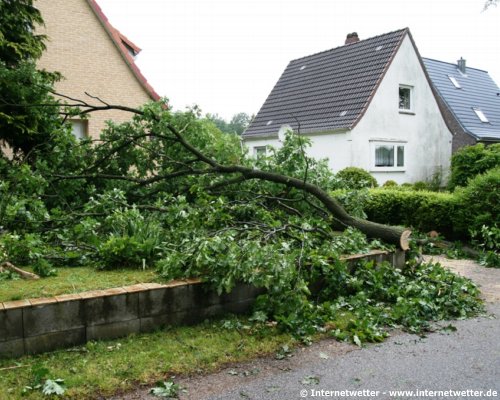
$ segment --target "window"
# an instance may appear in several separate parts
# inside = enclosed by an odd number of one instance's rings
[[[456,78],[450,75],[448,75],[448,77],[455,87],[455,88],[460,89],[462,88],[460,84]]]
[[[257,146],[253,147],[253,153],[256,158],[266,156],[267,152],[267,147],[265,146]]]
[[[399,90],[399,110],[402,111],[410,112],[413,110],[412,97],[412,88],[413,87],[400,85]]]
[[[405,166],[405,143],[381,142],[373,142],[372,144],[373,148],[374,160],[373,164],[374,170],[403,170]]]
[[[86,120],[71,120],[69,121],[72,127],[72,134],[78,139],[82,139],[87,137],[88,135],[88,121]]]
[[[473,108],[473,109],[477,116],[480,120],[480,121],[484,123],[488,123],[489,121],[485,114],[483,112],[480,108]]]

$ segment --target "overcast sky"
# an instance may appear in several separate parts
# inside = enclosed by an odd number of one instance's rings
[[[181,109],[194,104],[200,105],[204,113],[217,113],[227,119],[237,112],[256,113],[290,60],[343,45],[347,33],[356,31],[361,40],[409,26],[421,56],[453,63],[462,56],[469,66],[489,71],[493,79],[500,85],[500,5],[483,12],[484,0],[97,0],[112,24],[144,50],[137,57],[137,63],[148,80],[160,95],[168,97],[174,108]]]

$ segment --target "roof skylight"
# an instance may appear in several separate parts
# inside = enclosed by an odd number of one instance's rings
[[[456,78],[450,75],[448,75],[448,77],[453,84],[457,89],[461,89],[462,88],[460,84]]]
[[[347,113],[347,111],[343,111],[338,115],[341,117],[345,116]]]
[[[307,66],[305,65],[301,66],[300,69],[301,71],[305,69]]]
[[[267,126],[271,125],[273,121],[271,120],[267,122],[266,125]]]
[[[376,49],[376,51],[380,51],[383,47],[383,45],[379,45]]]
[[[489,121],[483,112],[480,108],[473,108],[473,109],[477,116],[480,120],[480,121],[484,123],[488,123]]]

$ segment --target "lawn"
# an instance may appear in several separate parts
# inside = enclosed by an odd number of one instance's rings
[[[28,356],[13,360],[0,360],[0,400],[29,399],[49,398],[42,395],[41,390],[22,390],[27,386],[34,386],[38,371],[45,370],[42,381],[49,379],[63,379],[67,389],[65,396],[75,399],[87,399],[127,390],[142,384],[151,384],[174,375],[215,371],[223,365],[277,352],[285,345],[292,347],[297,343],[289,334],[282,334],[275,327],[264,324],[248,324],[248,320],[233,318],[226,320],[206,321],[198,326],[169,328],[152,334],[133,335],[127,338],[103,342],[90,342],[83,346],[34,356]]]
[[[58,295],[76,293],[93,290],[105,289],[143,283],[153,282],[158,279],[154,270],[128,269],[120,269],[104,271],[99,271],[91,267],[77,267],[71,268],[65,267],[57,270],[57,276],[49,277],[38,280],[0,280],[0,302],[41,297],[50,297]],[[31,268],[26,268],[26,270],[32,272]]]

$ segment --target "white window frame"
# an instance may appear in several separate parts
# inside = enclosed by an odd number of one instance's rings
[[[462,87],[459,82],[454,76],[450,75],[448,75],[449,80],[450,80],[456,89],[462,89]]]
[[[371,167],[370,172],[402,172],[406,171],[407,165],[407,141],[384,139],[376,139],[374,140],[370,140],[370,149],[371,161],[370,163]],[[384,146],[388,147],[392,146],[394,149],[394,166],[376,166],[376,149],[380,146]],[[403,166],[398,166],[398,147],[403,147]]]
[[[88,126],[88,120],[84,119],[69,119],[69,123],[71,124],[71,130],[73,135],[76,139],[81,140],[89,137]],[[77,131],[82,133],[81,135],[77,134]],[[79,126],[79,129],[76,129],[76,126]]]
[[[489,123],[489,121],[485,114],[484,113],[481,109],[477,107],[474,107],[472,108],[476,115],[482,123]]]
[[[413,114],[415,113],[414,108],[414,87],[409,85],[401,84],[400,84],[398,88],[398,108],[400,113],[407,114]],[[400,97],[399,93],[401,89],[404,89],[409,90],[409,95],[410,107],[408,108],[401,108],[400,105]]]
[[[261,156],[267,156],[267,150],[268,152],[267,145],[263,145],[261,146],[253,146],[253,155],[256,159],[257,158]]]

